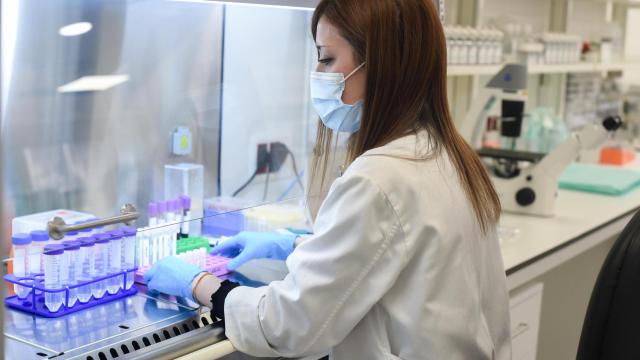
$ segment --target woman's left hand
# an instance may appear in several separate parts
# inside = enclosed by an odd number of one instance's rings
[[[149,289],[161,292],[166,294],[184,297],[193,301],[192,294],[192,281],[196,276],[205,270],[184,261],[174,256],[170,256],[159,261],[143,275]]]

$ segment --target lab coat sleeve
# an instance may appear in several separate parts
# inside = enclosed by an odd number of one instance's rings
[[[328,196],[321,208],[314,229],[314,235],[299,245],[286,261],[290,273],[285,279],[260,288],[239,287],[230,292],[225,301],[225,319],[226,335],[238,350],[253,356],[274,356],[297,357],[317,354],[328,351],[342,341],[392,286],[408,261],[408,251],[405,244],[405,236],[396,211],[381,188],[364,176],[346,175],[334,183]]]

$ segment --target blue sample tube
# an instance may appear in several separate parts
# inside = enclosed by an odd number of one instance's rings
[[[122,239],[124,235],[123,231],[118,229],[110,232],[111,238],[109,244],[107,258],[107,274],[116,274],[122,272]],[[115,276],[107,279],[107,292],[110,294],[116,294],[124,285],[124,278],[120,276]]]
[[[45,246],[44,253],[45,260],[44,281],[45,288],[50,290],[62,288],[62,279],[64,251],[64,246],[60,244],[52,244]],[[49,311],[54,312],[58,311],[63,305],[65,293],[63,292],[45,292],[45,305]]]
[[[43,254],[44,248],[50,241],[50,238],[47,232],[43,230],[38,230],[30,232],[32,240],[29,263],[30,273],[33,274],[42,274],[44,270],[44,258]]]
[[[13,275],[19,278],[26,276],[29,271],[29,254],[32,241],[30,234],[16,234],[12,236],[13,254]],[[31,288],[19,285],[14,285],[14,290],[17,296],[22,299],[26,298],[30,292]]]
[[[78,264],[80,264],[80,272],[78,280],[78,283],[85,283],[91,281],[94,277],[95,268],[94,253],[94,238],[86,237],[77,240],[80,244]],[[77,288],[77,293],[78,301],[85,303],[89,301],[92,295],[92,287],[91,283],[86,285],[82,285]]]
[[[102,233],[94,236],[94,265],[95,267],[94,278],[103,277],[107,274],[107,265],[108,267],[107,259],[109,244],[111,237],[109,234]],[[107,288],[107,280],[104,280],[93,283],[92,292],[94,298],[99,299],[104,296]]]
[[[123,228],[124,234],[122,241],[122,263],[121,268],[124,272],[132,269],[135,267],[136,239],[137,229],[130,227]],[[125,289],[130,289],[133,285],[135,272],[131,271],[126,273],[126,278]]]
[[[82,268],[79,259],[80,247],[80,243],[75,240],[62,241],[62,243],[68,262],[68,273],[67,282],[62,284],[64,286],[72,286],[77,285]],[[69,288],[69,297],[67,305],[69,308],[75,306],[78,299],[78,288]]]

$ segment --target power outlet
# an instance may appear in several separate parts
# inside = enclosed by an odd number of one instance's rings
[[[256,164],[257,174],[275,173],[278,172],[286,160],[289,154],[289,150],[287,146],[281,142],[272,142],[267,144],[261,143],[257,145],[256,154]]]
[[[293,143],[292,136],[280,134],[259,133],[250,136],[249,140],[248,149],[249,158],[246,164],[248,174],[253,174],[258,168],[258,174],[262,175],[267,174],[267,162],[269,162],[270,177],[270,181],[276,180],[280,169],[286,161],[286,157],[282,159],[283,149],[292,149]],[[274,149],[273,158],[268,158],[272,153],[272,146]],[[283,147],[276,145],[277,143],[285,145]],[[262,181],[257,178],[256,183]]]
[[[269,163],[270,153],[268,144],[262,143],[257,145],[256,154],[256,174],[263,174],[267,173],[270,168]]]

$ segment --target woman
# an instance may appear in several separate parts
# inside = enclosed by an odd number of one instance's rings
[[[237,349],[253,356],[299,357],[330,352],[332,359],[510,359],[510,334],[506,279],[496,233],[501,204],[481,163],[456,130],[447,105],[445,39],[433,0],[322,0],[313,15],[312,30],[319,51],[319,65],[311,77],[311,94],[322,123],[318,136],[315,178],[324,178],[333,132],[350,132],[347,169],[333,184],[315,220],[314,235],[304,238],[275,234],[243,233],[219,246],[215,252],[241,252],[229,266],[232,270],[244,262],[256,257],[286,258],[289,274],[285,279],[260,288],[248,288],[228,283],[174,258],[164,259],[147,276],[150,288],[177,295],[191,296],[225,320],[226,334]]]

